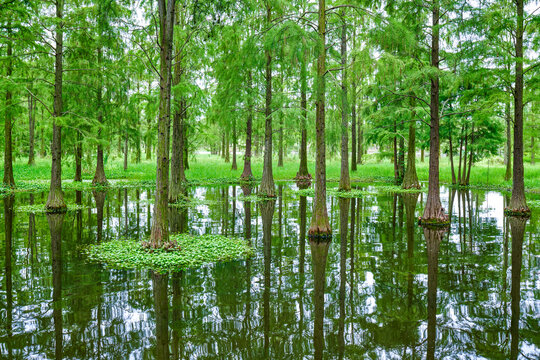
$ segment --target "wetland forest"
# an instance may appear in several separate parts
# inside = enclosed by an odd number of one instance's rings
[[[540,0],[0,0],[0,119],[3,123],[0,200],[0,359],[316,359],[540,359],[540,67]]]

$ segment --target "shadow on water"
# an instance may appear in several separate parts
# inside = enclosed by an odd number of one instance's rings
[[[294,190],[308,185],[280,184],[276,186],[278,198],[270,201],[253,200],[254,188],[234,186],[188,187],[184,196],[195,200],[187,207],[169,207],[170,233],[219,234],[244,238],[254,248],[254,257],[164,275],[141,269],[115,270],[88,261],[80,249],[90,244],[124,238],[147,239],[150,233],[154,190],[145,188],[87,192],[66,192],[66,202],[79,204],[82,208],[64,215],[50,215],[21,211],[20,207],[45,203],[46,194],[20,194],[3,198],[0,250],[4,254],[0,298],[0,359],[62,359],[193,359],[197,358],[272,359],[370,359],[374,358],[403,359],[481,358],[486,359],[539,359],[537,310],[540,306],[537,252],[540,224],[536,212],[528,222],[501,216],[508,197],[497,192],[444,190],[441,199],[453,218],[450,233],[421,229],[415,222],[423,207],[422,194],[376,194],[371,187],[361,188],[373,193],[357,198],[327,198],[333,233],[332,242],[309,241],[306,233],[313,206],[313,197],[294,194]]]

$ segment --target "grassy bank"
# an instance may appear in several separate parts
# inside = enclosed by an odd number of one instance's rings
[[[242,173],[243,162],[240,156],[238,163],[238,170],[232,171],[230,163],[225,163],[219,156],[205,155],[197,155],[195,159],[190,159],[190,169],[186,171],[186,178],[196,183],[216,183],[236,181]],[[138,164],[130,163],[128,169],[124,171],[121,159],[110,159],[105,166],[108,179],[118,181],[122,184],[133,182],[151,184],[155,179],[155,160],[145,161]],[[50,159],[37,159],[35,165],[28,166],[25,159],[19,159],[14,165],[14,176],[18,187],[38,190],[47,185],[50,177]],[[503,189],[511,189],[511,181],[504,181],[505,166],[501,164],[483,162],[473,166],[471,173],[471,185],[475,187]],[[373,161],[359,166],[357,171],[351,173],[351,181],[356,182],[376,182],[393,183],[393,164],[388,161],[377,162]],[[276,180],[290,180],[294,178],[298,169],[298,159],[285,159],[285,166],[277,168],[277,162],[274,163],[273,173]],[[540,165],[525,164],[525,185],[528,191],[535,192],[540,192]],[[338,181],[340,172],[340,164],[339,159],[332,159],[327,162],[327,181]],[[448,162],[445,158],[441,162],[440,177],[442,183],[451,184],[451,170]],[[428,181],[428,161],[423,162],[417,161],[417,170],[420,181]],[[67,180],[72,180],[74,176],[74,164],[65,163],[62,170],[62,179]],[[254,158],[252,167],[255,178],[260,179],[262,175],[262,158]],[[84,167],[83,172],[83,180],[92,180],[94,169],[90,167]],[[309,171],[314,174],[314,163],[309,161]]]

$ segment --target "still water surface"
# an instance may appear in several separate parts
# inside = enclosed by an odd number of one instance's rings
[[[0,304],[0,359],[323,359],[540,359],[540,287],[539,214],[534,212],[530,222],[508,221],[501,215],[507,199],[501,193],[479,191],[443,192],[444,207],[453,209],[451,232],[425,231],[415,223],[421,213],[425,195],[373,195],[350,199],[328,198],[333,236],[331,242],[312,242],[305,236],[311,218],[312,198],[293,194],[294,184],[282,184],[276,201],[264,203],[243,201],[241,187],[198,187],[189,189],[189,196],[200,199],[195,207],[171,209],[171,228],[195,234],[211,233],[248,238],[257,255],[249,260],[207,266],[162,276],[145,270],[115,270],[87,261],[81,250],[85,245],[116,238],[149,238],[153,191],[149,189],[112,189],[105,193],[66,192],[68,203],[81,202],[85,209],[52,216],[21,211],[22,206],[45,203],[47,194],[20,194],[2,199],[0,237],[2,260]]]

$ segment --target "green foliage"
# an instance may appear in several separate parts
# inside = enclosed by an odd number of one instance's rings
[[[140,241],[130,240],[117,240],[89,246],[85,252],[91,260],[104,263],[109,267],[127,269],[133,268],[140,269],[151,269],[159,272],[180,271],[189,268],[199,267],[209,263],[231,261],[253,256],[253,251],[246,241],[242,239],[209,234],[198,236],[183,234],[171,235],[171,241],[178,242],[179,250],[170,251],[159,249],[150,251],[145,249]]]

